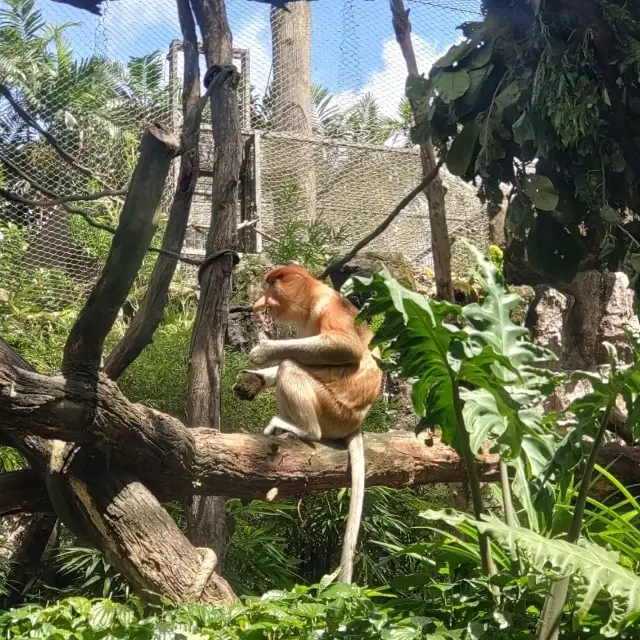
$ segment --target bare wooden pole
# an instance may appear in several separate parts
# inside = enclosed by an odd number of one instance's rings
[[[241,135],[236,91],[239,75],[233,66],[233,45],[224,0],[193,0],[193,8],[201,33],[205,57],[208,69],[205,79],[211,89],[210,99],[214,153],[212,184],[212,209],[206,250],[207,256],[217,256],[202,270],[201,291],[192,336],[188,378],[187,420],[190,427],[206,426],[218,430],[220,426],[221,377],[224,356],[224,342],[228,323],[233,271],[235,264],[233,251],[237,218],[237,198],[242,158]],[[194,545],[213,549],[218,557],[220,569],[229,535],[224,497],[194,498],[187,510],[187,534]]]
[[[171,162],[179,152],[179,141],[174,134],[160,124],[150,124],[142,137],[139,156],[121,214],[119,222],[104,269],[71,331],[64,349],[63,362],[63,372],[76,375],[80,373],[96,376],[99,369],[104,341],[110,331],[136,277],[156,228],[159,212],[159,205]]]
[[[443,300],[454,302],[451,266],[451,244],[447,225],[445,199],[446,190],[439,175],[425,187],[425,193],[428,201],[432,251],[436,284],[436,295]],[[396,38],[404,57],[408,74],[416,77],[420,75],[411,37],[411,24],[409,18],[409,10],[405,9],[403,0],[389,0],[392,14],[392,22]],[[467,511],[469,502],[467,484],[463,482],[449,485],[453,502],[456,508]],[[423,171],[425,175],[437,166],[432,142],[427,140],[420,147],[420,154]]]
[[[428,202],[437,296],[441,299],[454,302],[451,270],[451,250],[446,218],[445,199],[446,190],[443,185],[440,177],[436,177],[425,189]],[[393,26],[397,41],[401,49],[409,75],[418,77],[420,75],[411,38],[411,25],[409,19],[409,11],[405,10],[403,0],[390,0]],[[420,148],[422,166],[424,175],[429,174],[436,165],[434,150],[431,142],[427,140]]]

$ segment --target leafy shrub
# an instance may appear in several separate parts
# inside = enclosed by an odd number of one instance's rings
[[[225,640],[262,638],[272,640],[325,638],[387,640],[409,640],[422,637],[422,630],[437,631],[437,625],[433,621],[396,613],[387,603],[386,593],[339,584],[308,587],[296,587],[292,590],[268,592],[260,598],[245,598],[245,604],[231,607],[216,607],[204,605],[191,605],[174,608],[160,608],[144,607],[134,598],[125,604],[102,599],[92,600],[80,597],[69,598],[51,606],[28,605],[0,615],[0,633],[15,640],[39,637],[54,640],[66,638],[135,638],[141,640],[160,638],[203,640],[210,638]],[[433,640],[456,637],[437,633]]]

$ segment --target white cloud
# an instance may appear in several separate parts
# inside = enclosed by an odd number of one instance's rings
[[[371,71],[359,91],[349,90],[343,91],[336,95],[336,104],[343,108],[349,107],[361,96],[369,93],[374,96],[382,114],[392,117],[397,115],[399,105],[404,95],[407,74],[406,65],[399,46],[393,37],[382,41],[382,52],[383,68]],[[426,75],[435,61],[445,52],[449,45],[438,51],[423,38],[414,34],[412,38],[419,71]]]
[[[250,81],[258,94],[262,95],[266,89],[269,79],[271,68],[271,34],[269,20],[261,13],[256,15],[244,26],[236,32],[234,32],[233,41],[234,48],[249,49],[250,53]]]

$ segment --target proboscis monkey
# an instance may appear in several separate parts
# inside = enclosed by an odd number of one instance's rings
[[[336,291],[314,278],[300,266],[289,266],[275,269],[266,275],[267,291],[253,305],[253,311],[266,310],[276,323],[294,325],[297,330],[297,339],[263,340],[249,353],[251,361],[266,368],[242,372],[236,380],[233,393],[245,399],[253,399],[263,389],[275,386],[279,414],[273,417],[264,431],[265,435],[281,432],[285,435],[292,434],[305,441],[318,441],[322,439],[346,439],[351,463],[352,489],[338,580],[350,583],[352,579],[355,551],[363,508],[365,481],[364,447],[360,426],[380,392],[382,375],[369,345],[373,334],[365,323],[356,325],[357,309]]]

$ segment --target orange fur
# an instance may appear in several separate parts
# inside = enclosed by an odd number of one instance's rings
[[[338,579],[347,583],[352,580],[355,552],[364,501],[365,473],[364,446],[360,426],[381,390],[382,374],[368,346],[373,334],[366,323],[356,324],[357,309],[337,292],[316,279],[300,266],[278,267],[266,275],[267,291],[252,305],[255,311],[266,310],[278,324],[291,324],[297,328],[297,340],[264,340],[251,351],[250,358],[257,364],[270,366],[241,374],[234,387],[241,397],[255,397],[255,392],[243,386],[242,376],[260,380],[263,388],[276,385],[278,413],[264,430],[266,435],[282,430],[307,440],[332,439],[346,439],[351,463],[352,489]]]
[[[299,338],[321,335],[327,336],[351,349],[358,358],[348,365],[331,365],[327,366],[308,364],[302,366],[328,393],[320,392],[319,410],[321,421],[327,423],[327,432],[340,432],[335,437],[342,438],[349,432],[357,429],[380,392],[382,374],[368,346],[373,334],[366,323],[356,324],[357,309],[353,304],[328,286],[312,277],[306,270],[298,266],[275,268],[265,276],[268,289],[254,305],[254,310],[267,309],[278,324],[295,324]],[[323,437],[333,437],[329,433],[325,434],[323,428]],[[328,424],[334,421],[335,427]]]

